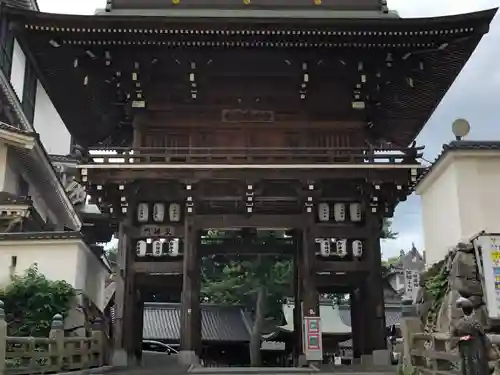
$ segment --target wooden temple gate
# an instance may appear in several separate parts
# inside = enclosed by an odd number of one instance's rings
[[[419,148],[409,147],[488,28],[495,10],[454,17],[404,20],[388,12],[385,1],[296,0],[203,2],[198,0],[166,1],[111,0],[104,16],[76,16],[37,13],[2,6],[0,10],[6,29],[0,35],[3,45],[15,37],[82,152],[81,179],[100,211],[109,216],[110,228],[119,227],[119,272],[116,300],[116,348],[124,361],[140,352],[143,301],[150,288],[161,288],[163,293],[182,296],[181,345],[184,359],[191,361],[200,351],[200,256],[217,253],[265,254],[284,251],[295,257],[295,301],[301,301],[304,315],[318,315],[318,293],[351,293],[355,358],[386,350],[384,305],[380,271],[380,241],[383,219],[392,216],[396,205],[410,194],[421,171]],[[255,229],[285,229],[292,243],[255,244]],[[228,229],[240,232],[239,241],[232,238],[210,245],[200,239],[207,229]],[[296,329],[296,355],[302,351],[301,331]],[[296,302],[295,327],[301,327],[300,304]],[[272,7],[273,17],[262,11]]]
[[[355,358],[386,349],[386,331],[382,281],[380,271],[380,240],[383,218],[391,215],[395,202],[406,194],[404,189],[419,172],[419,164],[401,164],[404,155],[393,152],[387,163],[373,163],[324,170],[310,165],[302,168],[300,164],[282,164],[280,169],[263,164],[241,165],[242,170],[232,168],[240,164],[218,164],[208,172],[202,164],[180,163],[177,169],[148,170],[133,162],[131,169],[115,170],[105,163],[89,163],[82,166],[82,174],[101,184],[108,184],[107,198],[120,203],[114,208],[126,211],[120,227],[120,264],[122,285],[117,289],[118,322],[116,334],[117,345],[121,344],[130,357],[138,353],[142,329],[140,291],[151,283],[181,295],[181,349],[184,355],[191,354],[191,360],[201,350],[200,281],[200,257],[212,254],[289,254],[295,258],[295,301],[301,301],[304,316],[317,316],[319,312],[319,293],[351,293]],[[286,230],[290,240],[265,244],[255,243],[255,229]],[[202,242],[202,235],[209,229],[237,231],[242,236],[224,239],[217,243]],[[294,315],[296,355],[302,352],[301,326],[303,317],[299,307]],[[110,190],[109,180],[121,181]],[[146,168],[155,164],[141,164]],[[99,189],[94,193],[102,197]]]

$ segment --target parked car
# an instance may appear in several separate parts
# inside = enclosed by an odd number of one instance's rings
[[[163,343],[158,341],[150,340],[143,340],[142,343],[142,350],[143,352],[167,354],[168,355],[178,354],[179,352],[177,348],[171,345]]]

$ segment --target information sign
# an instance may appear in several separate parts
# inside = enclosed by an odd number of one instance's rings
[[[500,319],[500,235],[481,235],[473,241],[477,258],[481,253],[482,262],[480,262],[480,273],[482,273],[484,294],[486,298],[487,309],[489,318],[494,319]]]
[[[322,346],[322,340],[321,321],[320,317],[312,316],[304,317],[303,327],[304,347],[304,351],[306,356],[306,360],[311,361],[322,361],[323,357]]]

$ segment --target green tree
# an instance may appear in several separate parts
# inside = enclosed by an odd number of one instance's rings
[[[13,336],[37,336],[47,337],[50,330],[52,318],[56,314],[61,314],[66,317],[72,301],[75,296],[75,291],[71,285],[66,282],[61,280],[57,281],[48,280],[44,275],[39,272],[36,263],[19,276],[13,276],[11,282],[2,290],[0,290],[0,299],[4,302],[9,334]]]
[[[226,259],[223,263],[213,262],[213,258],[205,259],[203,263],[203,280],[201,289],[203,300],[213,303],[242,305],[254,311],[254,325],[252,331],[250,347],[250,356],[252,365],[256,366],[260,365],[260,348],[261,336],[266,317],[270,316],[274,317],[279,316],[284,297],[291,295],[292,262],[285,258],[265,256],[258,256],[255,262],[244,259]]]
[[[118,245],[116,244],[106,249],[105,247],[105,254],[109,261],[113,269],[115,268],[117,264],[118,250]]]
[[[383,223],[382,230],[382,234],[381,238],[384,239],[396,239],[398,235],[398,233],[392,231],[392,220],[388,219],[389,218],[384,218]]]

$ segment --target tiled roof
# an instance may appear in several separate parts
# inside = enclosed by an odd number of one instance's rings
[[[458,141],[453,141],[448,144],[443,145],[443,153],[453,150],[500,150],[500,141],[483,141],[463,140]]]
[[[3,0],[1,1],[2,2],[9,6],[19,8],[33,10],[39,10],[38,5],[36,0]]]
[[[442,146],[442,151],[436,158],[432,164],[425,172],[420,175],[418,180],[415,185],[415,189],[419,185],[441,160],[443,160],[448,153],[455,151],[500,151],[500,141],[485,141],[463,140],[456,140]]]
[[[345,324],[341,319],[339,315],[339,307],[330,301],[327,303],[324,302],[320,303],[320,314],[323,334],[330,334],[334,335],[339,334],[349,334],[351,331],[351,327]],[[294,310],[294,303],[287,302],[283,306],[283,313],[286,323],[278,329],[288,332],[292,332],[294,329],[294,322],[293,318]]]
[[[4,233],[0,233],[0,241],[19,240],[34,240],[32,241],[41,240],[67,239],[81,239],[83,235],[79,232],[73,231],[66,231],[68,232],[60,231],[47,231],[45,232],[18,232]]]
[[[60,155],[50,154],[49,157],[50,161],[54,163],[78,163],[79,161],[75,156],[69,155]]]
[[[386,326],[389,327],[400,324],[402,317],[402,313],[400,308],[394,308],[386,307],[385,313],[386,321]],[[341,319],[345,325],[351,326],[351,317],[349,308],[341,307],[339,313]]]
[[[198,2],[180,2],[179,4],[160,0],[106,0],[106,10],[110,11],[114,10],[127,9],[137,10],[152,9],[158,10],[163,9],[171,9],[174,7],[179,7],[187,9],[230,9],[232,10],[248,8],[248,5],[240,1],[228,0]],[[380,12],[380,16],[388,12],[386,1],[382,0],[359,0],[357,1],[345,2],[339,6],[338,1],[324,1],[322,4],[322,10],[327,10],[362,11],[372,11]],[[310,10],[315,10],[318,8],[311,2],[307,0],[266,0],[256,2],[256,9],[275,10],[283,9]]]
[[[241,307],[237,306],[205,305],[201,304],[202,333],[202,341],[209,341],[238,342],[250,342],[250,320],[248,316]],[[153,340],[180,340],[180,304],[172,303],[146,303],[144,309],[144,317],[143,338]]]
[[[389,266],[389,274],[397,269],[400,269],[423,270],[425,266],[425,262],[423,257],[421,253],[417,250],[414,244],[412,244],[412,248],[406,253],[402,249],[398,259],[398,260]]]
[[[4,122],[0,122],[0,129],[3,130],[19,134],[24,135],[34,135],[34,133],[29,132],[13,126],[5,123]]]
[[[351,333],[351,319],[349,306],[344,305],[338,306],[331,303],[320,303],[320,312],[322,323],[322,328],[323,334],[347,334]],[[401,308],[394,305],[386,306],[385,312],[386,316],[386,326],[388,327],[399,324],[401,320]],[[293,331],[293,303],[283,304],[283,311],[287,324],[281,327],[282,330],[289,331]]]
[[[31,198],[26,196],[27,197],[17,196],[8,192],[0,191],[0,205],[30,205],[32,202]]]

